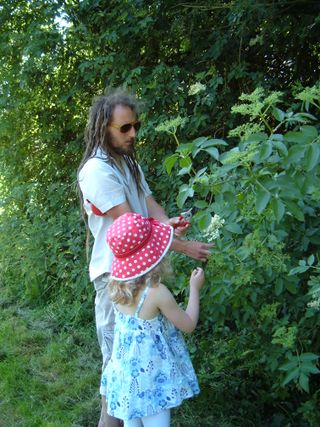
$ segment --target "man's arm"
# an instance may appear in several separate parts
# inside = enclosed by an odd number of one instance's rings
[[[214,244],[203,243],[205,242],[186,240],[182,240],[174,238],[171,245],[170,249],[184,254],[196,260],[204,262],[207,261],[210,254],[210,249]]]
[[[160,222],[167,223],[169,219],[166,213],[162,207],[158,204],[152,196],[148,196],[146,199],[147,207],[149,216],[154,218],[160,221]]]
[[[182,237],[186,234],[189,223],[181,225],[181,217],[175,217],[169,219],[166,213],[162,207],[158,204],[152,196],[148,196],[146,199],[148,211],[148,215],[166,224],[173,226],[175,230],[175,235],[178,237]]]
[[[126,202],[124,202],[110,209],[106,212],[105,211],[104,215],[107,215],[113,218],[114,220],[125,213],[130,212],[132,212],[128,203]]]
[[[177,239],[179,238],[174,238],[171,245],[170,249],[184,254],[196,260],[206,262],[210,254],[210,249],[213,245],[197,241],[183,240]],[[169,219],[164,210],[155,200],[152,196],[148,196],[146,200],[147,201],[148,213],[150,216],[155,218],[164,223],[168,223]]]

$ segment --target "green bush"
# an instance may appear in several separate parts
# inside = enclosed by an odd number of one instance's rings
[[[178,208],[185,210],[193,205],[197,211],[193,221],[193,237],[216,242],[206,268],[207,284],[203,293],[201,323],[196,339],[195,361],[205,388],[203,396],[214,402],[214,409],[227,415],[230,410],[242,426],[241,416],[251,414],[253,420],[260,425],[262,415],[270,421],[265,425],[280,425],[277,420],[301,420],[301,425],[319,425],[319,416],[310,418],[306,415],[315,409],[318,401],[320,342],[317,331],[319,326],[320,292],[319,259],[320,153],[319,121],[316,116],[319,112],[320,88],[316,86],[295,91],[291,104],[280,100],[284,96],[278,92],[267,93],[261,88],[240,97],[241,104],[235,106],[231,111],[246,116],[246,121],[230,132],[230,138],[240,137],[239,145],[228,150],[228,144],[223,140],[201,136],[188,143],[180,144],[175,135],[182,119],[167,122],[157,130],[173,134],[178,145],[174,153],[164,159],[164,166],[168,174],[183,180],[177,199]],[[181,292],[185,268],[180,264],[181,260],[178,256],[174,261],[178,274],[176,293]],[[238,400],[238,409],[231,410],[228,402]],[[271,407],[273,416],[268,418]],[[286,110],[280,108],[287,104]]]

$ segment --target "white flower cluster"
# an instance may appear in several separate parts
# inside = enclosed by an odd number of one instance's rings
[[[177,116],[177,117],[173,119],[167,120],[158,125],[155,129],[157,132],[161,132],[176,133],[177,129],[179,126],[183,127],[187,121],[187,118],[179,116]]]
[[[191,96],[191,95],[195,95],[200,92],[205,90],[207,86],[199,82],[196,83],[191,85],[189,89],[188,95]]]
[[[225,222],[226,221],[219,216],[220,215],[215,214],[211,219],[209,226],[205,229],[204,233],[204,237],[210,242],[220,237],[220,230],[223,226]]]
[[[307,306],[314,309],[319,311],[320,309],[320,298],[313,300],[308,303]]]

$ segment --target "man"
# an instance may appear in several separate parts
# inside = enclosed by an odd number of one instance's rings
[[[106,231],[115,219],[124,213],[130,211],[138,213],[144,216],[151,216],[161,221],[175,226],[175,234],[179,237],[183,236],[187,229],[188,225],[179,226],[179,218],[169,219],[163,209],[154,199],[135,156],[135,145],[136,135],[139,128],[137,100],[118,89],[106,96],[102,96],[95,99],[90,111],[85,137],[87,147],[82,161],[79,168],[78,179],[84,208],[88,217],[88,226],[94,238],[94,242],[89,269],[90,279],[94,284],[96,292],[95,307],[97,334],[103,357],[103,369],[110,359],[112,348],[114,319],[113,310],[108,298],[107,285],[112,259],[112,253],[106,242]],[[206,261],[210,253],[210,245],[196,241],[188,241],[175,238],[170,249],[183,253],[196,260]],[[102,400],[102,408],[99,427],[120,427],[120,421],[107,415],[104,398]]]

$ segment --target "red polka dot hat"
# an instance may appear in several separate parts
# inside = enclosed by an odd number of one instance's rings
[[[117,218],[109,228],[106,235],[106,240],[112,251],[114,256],[111,269],[111,276],[115,279],[121,281],[131,280],[139,277],[145,274],[155,267],[162,259],[168,250],[171,244],[173,236],[173,228],[158,221],[153,218],[147,218],[143,217],[139,214],[128,212]]]

